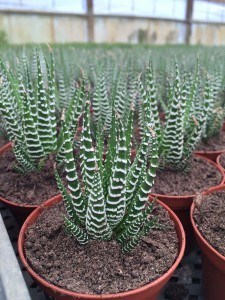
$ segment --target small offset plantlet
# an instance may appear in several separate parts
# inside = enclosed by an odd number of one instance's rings
[[[197,74],[191,88],[189,83],[185,80],[182,84],[177,62],[175,64],[176,73],[174,85],[170,87],[168,94],[169,99],[167,107],[166,120],[163,126],[160,125],[158,115],[155,85],[153,79],[153,72],[151,60],[147,69],[145,87],[145,89],[140,81],[140,89],[143,101],[143,108],[140,115],[141,123],[141,129],[147,120],[147,122],[153,124],[158,136],[159,146],[160,168],[173,170],[176,171],[183,171],[188,167],[190,158],[201,136],[206,120],[210,104],[208,83],[207,79],[206,82],[203,100],[198,102],[198,109],[193,110],[197,87],[196,87],[198,80],[198,64],[197,67]]]
[[[47,72],[45,79],[40,61],[39,53],[36,48],[37,79],[32,82],[26,58],[23,58],[23,74],[18,72],[18,76],[14,75],[10,69],[1,60],[0,95],[0,111],[9,140],[13,142],[13,150],[17,163],[15,167],[18,171],[24,173],[40,171],[44,166],[46,161],[50,155],[58,152],[59,160],[62,160],[63,152],[63,144],[60,139],[61,135],[57,139],[56,122],[56,114],[55,116],[56,105],[54,63],[53,55],[50,53],[51,58],[49,63],[45,58],[45,65]],[[78,116],[81,110],[83,98],[80,97],[80,89],[77,89],[66,114],[66,122],[71,134],[71,138],[76,129]]]
[[[73,149],[68,129],[65,121],[63,127],[63,134],[65,145],[65,167],[67,175],[67,187],[64,186],[56,169],[55,174],[58,186],[63,196],[67,214],[64,218],[66,229],[74,235],[80,244],[85,244],[94,239],[105,240],[116,239],[120,244],[123,252],[131,251],[138,243],[141,238],[149,233],[150,229],[156,225],[156,219],[148,217],[153,209],[153,203],[149,204],[148,199],[154,180],[158,163],[158,146],[156,134],[147,124],[146,126],[142,142],[132,165],[130,162],[130,154],[133,118],[133,112],[131,109],[126,125],[113,111],[108,145],[108,149],[105,160],[103,162],[103,140],[100,129],[97,129],[96,137],[96,146],[94,149],[91,135],[90,114],[90,103],[86,101],[83,119],[83,126],[81,140],[81,153],[80,157],[82,181],[79,181],[75,161],[73,155]],[[151,154],[150,167],[147,170],[147,152],[151,140]]]

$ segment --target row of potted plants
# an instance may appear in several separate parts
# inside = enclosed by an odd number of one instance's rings
[[[139,133],[135,143],[133,138],[134,104],[128,106],[120,96],[123,89],[120,84],[110,107],[108,102],[104,76],[101,73],[91,102],[86,100],[89,92],[85,90],[85,80],[77,86],[67,110],[62,113],[61,128],[57,130],[55,99],[55,79],[53,54],[49,64],[46,59],[47,81],[46,85],[38,51],[36,51],[37,81],[33,82],[25,60],[24,65],[24,78],[18,78],[1,62],[2,75],[0,108],[6,130],[11,143],[2,149],[2,171],[8,172],[9,181],[21,182],[34,180],[31,174],[39,174],[38,182],[32,181],[28,198],[38,200],[34,205],[15,204],[12,200],[1,198],[4,203],[22,211],[27,208],[21,219],[30,214],[22,227],[19,239],[19,254],[26,268],[50,295],[60,299],[120,299],[155,299],[181,260],[185,250],[185,236],[182,223],[186,232],[187,245],[186,249],[190,251],[192,238],[190,216],[190,208],[196,193],[212,186],[222,189],[224,181],[224,169],[212,160],[192,154],[202,136],[210,135],[215,118],[211,113],[211,108],[214,104],[213,82],[206,76],[204,90],[198,93],[199,69],[197,64],[195,78],[191,85],[188,79],[181,78],[177,61],[175,64],[175,76],[173,85],[168,94],[168,104],[165,114],[165,124],[160,124],[155,83],[152,64],[150,59],[144,78],[137,79],[139,106]],[[54,197],[46,202],[42,195],[34,193],[40,181],[48,180],[47,189],[52,192],[52,186],[57,184],[53,191]],[[82,127],[78,129],[78,121],[82,114]],[[139,145],[132,148],[139,139]],[[6,188],[11,184],[6,181]]]

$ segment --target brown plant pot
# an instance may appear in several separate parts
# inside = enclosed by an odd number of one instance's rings
[[[175,214],[164,204],[159,201],[159,202],[168,212],[171,218],[174,222],[179,242],[179,254],[177,258],[172,266],[166,273],[156,280],[139,288],[125,292],[114,294],[93,295],[89,294],[83,294],[70,291],[64,289],[56,286],[48,282],[39,276],[32,268],[29,264],[26,258],[24,251],[24,243],[27,229],[36,221],[38,217],[44,209],[49,207],[62,200],[58,198],[56,201],[56,199],[50,200],[44,203],[35,210],[31,214],[27,219],[23,225],[20,232],[18,242],[18,246],[19,254],[23,264],[26,268],[30,274],[41,286],[45,292],[49,295],[54,297],[54,299],[67,300],[71,300],[80,299],[84,300],[95,299],[113,299],[120,300],[118,299],[129,300],[156,300],[160,292],[164,286],[168,281],[174,272],[181,260],[183,256],[185,247],[185,234],[182,226],[179,220]]]
[[[155,197],[164,203],[172,209],[176,214],[180,220],[182,224],[186,234],[187,245],[185,250],[185,254],[187,254],[191,252],[194,248],[196,243],[194,238],[193,229],[190,220],[190,208],[192,204],[195,194],[191,195],[177,196],[164,195],[158,194],[151,194],[151,196]],[[205,157],[200,157],[215,167],[222,175],[222,180],[220,184],[218,186],[222,185],[223,184],[225,180],[224,173],[222,167],[216,164],[216,163],[209,159]],[[210,187],[206,187],[207,190]]]
[[[205,300],[221,300],[225,299],[225,257],[222,255],[211,246],[202,235],[198,229],[194,220],[194,216],[193,216],[195,208],[195,203],[192,203],[191,210],[190,215],[191,213],[191,221],[198,246],[199,246],[202,252],[201,256],[202,258],[202,265],[203,287],[203,294]],[[209,194],[215,191],[225,190],[225,185],[221,186],[212,188],[202,194]]]
[[[223,154],[223,153],[218,156],[216,161],[218,165],[222,168],[224,172],[224,177],[225,175],[225,168],[223,165],[222,167],[221,161],[221,157]]]
[[[214,162],[216,162],[219,155],[222,155],[220,154],[225,153],[225,149],[221,149],[223,150],[211,151],[195,151],[194,154],[207,158],[213,161]]]
[[[225,152],[225,147],[224,145],[224,149],[213,151],[194,151],[195,154],[205,157],[215,162],[217,162],[217,160],[218,156]],[[222,131],[225,131],[225,122],[223,122],[222,127]]]
[[[22,226],[23,223],[33,210],[34,211],[38,206],[39,205],[34,205],[18,203],[12,201],[0,196],[0,202],[4,203],[11,211],[15,218],[19,226]],[[12,148],[12,144],[10,141],[9,143],[4,146],[5,147],[0,148],[0,156],[6,152],[11,150]],[[53,199],[57,199],[61,198],[61,195],[60,194],[50,198]]]
[[[7,144],[0,148],[0,155],[3,154],[8,151],[12,149],[12,144],[13,143],[9,142]]]

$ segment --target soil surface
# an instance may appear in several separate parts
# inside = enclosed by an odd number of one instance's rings
[[[108,241],[101,241],[95,240],[90,242],[86,245],[80,245],[73,236],[66,234],[63,222],[63,218],[64,208],[63,203],[59,203],[42,213],[34,224],[27,231],[25,242],[25,253],[29,263],[35,271],[43,278],[57,286],[72,291],[89,294],[103,294],[116,293],[134,289],[142,286],[156,279],[166,272],[173,264],[178,255],[178,241],[175,229],[174,224],[170,219],[168,213],[160,206],[157,203],[153,212],[158,218],[160,223],[167,225],[160,229],[152,229],[147,237],[144,237],[136,248],[128,254],[123,254],[118,243],[114,240]]]
[[[225,169],[225,153],[221,155],[219,161],[219,162],[224,169]]]
[[[53,167],[53,162],[50,160],[46,162],[44,169],[40,172],[31,172],[27,175],[22,174],[17,172],[14,168],[15,164],[15,157],[12,151],[8,151],[0,157],[0,196],[14,202],[32,205],[38,205],[44,201],[58,194],[59,194],[58,188],[54,178]]]
[[[196,208],[194,212],[194,219],[196,223],[199,230],[208,242],[221,254],[225,257],[225,221],[224,223],[225,217],[225,191],[219,191],[203,197],[203,202],[200,195],[196,197],[195,201],[196,205]]]
[[[223,130],[222,129],[219,135],[212,138],[209,141],[205,142],[201,141],[198,145],[196,149],[196,151],[213,151],[224,150],[225,148],[225,131]]]
[[[175,196],[182,195],[192,195],[198,192],[206,189],[209,187],[215,186],[221,183],[222,179],[222,175],[214,166],[202,159],[195,157],[193,157],[190,163],[190,170],[186,172],[174,172],[167,170],[158,170],[153,187],[151,193],[166,195],[171,195]]]

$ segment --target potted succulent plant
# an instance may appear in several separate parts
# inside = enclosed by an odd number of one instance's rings
[[[36,49],[37,78],[36,82],[32,82],[28,65],[25,59],[23,61],[23,72],[16,76],[1,60],[1,65],[0,110],[5,128],[11,143],[0,149],[1,158],[0,163],[1,177],[0,200],[10,207],[16,214],[16,218],[20,221],[24,220],[28,214],[44,201],[59,194],[59,193],[54,177],[54,169],[53,167],[55,159],[62,160],[64,148],[61,139],[61,133],[57,137],[56,111],[55,81],[54,68],[54,60],[51,52],[51,65],[45,59],[45,65],[47,72],[47,80],[43,75],[43,66],[40,61],[39,53]],[[76,130],[77,124],[77,120],[82,108],[83,98],[83,87],[76,89],[66,114],[66,123],[72,135]]]
[[[206,80],[204,96],[193,119],[190,113],[191,97],[190,98],[191,86],[187,80],[182,83],[177,63],[175,63],[176,75],[173,88],[170,90],[165,122],[162,126],[158,118],[156,86],[155,86],[151,61],[150,62],[146,73],[145,88],[140,81],[141,96],[143,100],[143,108],[140,114],[140,130],[145,122],[152,123],[158,136],[159,148],[159,168],[154,186],[151,193],[175,211],[181,220],[186,232],[188,242],[186,247],[191,247],[193,234],[189,216],[191,203],[196,192],[214,186],[221,184],[223,181],[223,173],[220,167],[215,163],[207,159],[196,156],[191,156],[202,134],[210,104],[210,92],[209,77]]]
[[[181,224],[176,216],[164,204],[149,202],[149,195],[155,176],[158,163],[158,143],[154,130],[146,124],[143,139],[133,163],[130,163],[130,144],[132,132],[132,123],[133,113],[131,109],[126,124],[113,113],[112,118],[106,158],[102,160],[103,148],[103,140],[99,126],[96,134],[95,149],[92,139],[90,121],[90,105],[87,101],[84,113],[81,140],[80,158],[76,164],[73,155],[73,148],[68,129],[64,122],[63,133],[65,149],[65,164],[67,183],[65,187],[59,174],[55,169],[56,179],[64,201],[48,201],[34,211],[24,223],[19,236],[19,253],[23,263],[32,276],[37,280],[48,294],[58,299],[155,299],[176,268],[184,252],[185,239]],[[147,167],[147,152],[149,148],[151,142],[151,156],[149,169]],[[141,264],[134,259],[135,255],[139,256],[138,260],[143,260]],[[158,250],[164,243],[164,252]],[[160,242],[155,240],[158,233]],[[165,238],[169,234],[170,239]],[[173,235],[169,233],[172,229]]]
[[[210,78],[210,82],[209,89],[210,87],[209,100],[209,108],[207,114],[206,121],[202,133],[202,137],[200,142],[195,153],[199,154],[212,160],[216,162],[218,155],[225,152],[225,145],[224,147],[225,139],[225,133],[223,127],[223,123],[225,115],[224,113],[224,109],[222,106],[221,95],[222,87],[221,89],[222,83],[222,78],[221,74],[216,74]]]
[[[208,300],[219,299],[223,299],[225,294],[225,288],[224,284],[225,280],[225,261],[224,240],[225,242],[224,227],[225,201],[225,185],[211,189],[204,193],[197,195],[191,207],[191,220],[196,238],[198,244],[201,250],[202,262],[203,292],[204,297]]]

